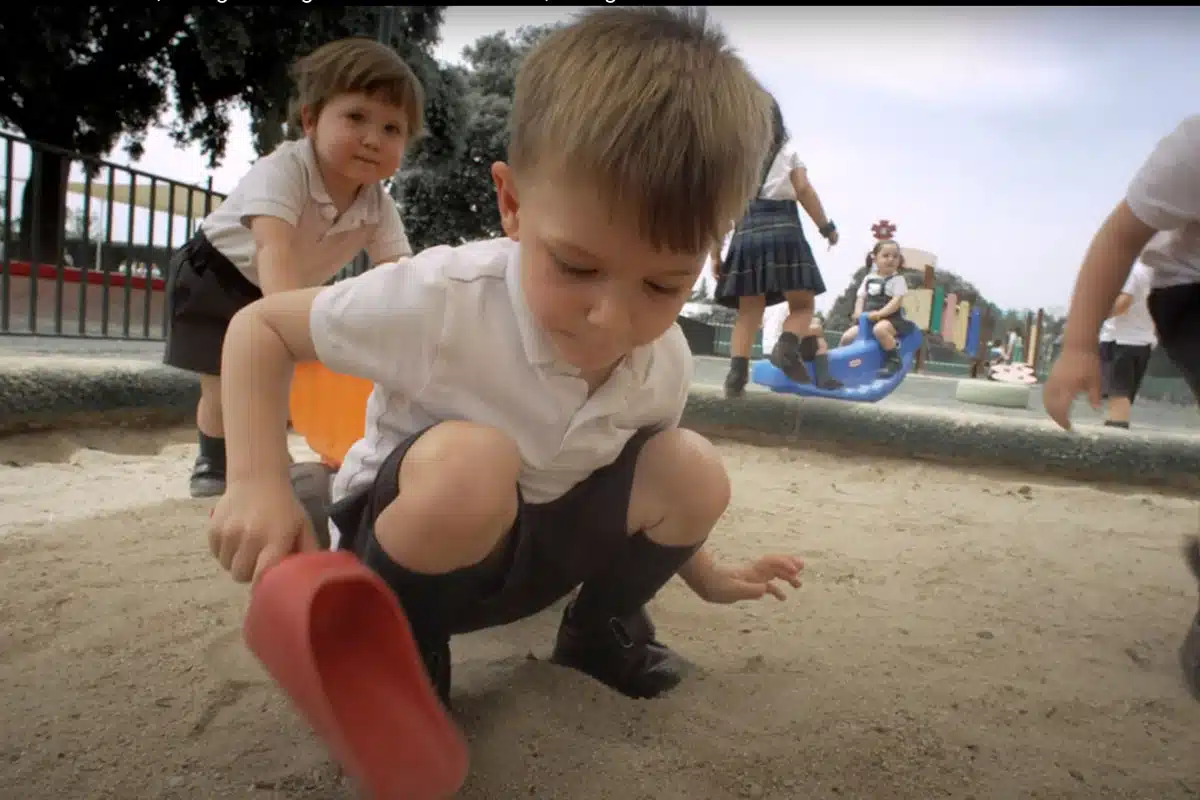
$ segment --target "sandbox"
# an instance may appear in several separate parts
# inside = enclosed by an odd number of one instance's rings
[[[1199,793],[1200,708],[1180,685],[1175,650],[1195,606],[1195,586],[1179,558],[1179,541],[1196,526],[1195,501],[1147,492],[1119,492],[914,462],[722,443],[734,484],[734,503],[712,539],[714,550],[735,559],[783,549],[807,559],[805,586],[785,601],[727,607],[705,606],[676,581],[652,608],[663,638],[696,664],[695,674],[674,694],[660,701],[630,702],[579,676],[545,663],[558,617],[551,611],[521,624],[455,640],[456,706],[471,741],[474,768],[462,798],[738,798],[1119,797],[1185,798]],[[246,592],[220,575],[207,553],[204,530],[208,503],[186,499],[192,433],[183,429],[156,433],[86,431],[0,439],[0,731],[0,796],[37,800],[68,798],[352,798],[353,792],[240,643]]]

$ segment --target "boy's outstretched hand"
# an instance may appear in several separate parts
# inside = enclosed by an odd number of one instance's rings
[[[749,600],[758,600],[770,595],[780,600],[787,598],[778,582],[785,582],[795,588],[799,588],[801,584],[799,575],[804,565],[801,559],[785,555],[767,555],[741,567],[728,567],[718,566],[707,575],[697,593],[708,602],[726,604]]]
[[[1077,395],[1085,393],[1091,406],[1098,410],[1101,404],[1101,370],[1097,347],[1087,348],[1065,348],[1053,366],[1043,391],[1043,402],[1049,416],[1062,428],[1070,430],[1071,426],[1069,416],[1072,403]]]

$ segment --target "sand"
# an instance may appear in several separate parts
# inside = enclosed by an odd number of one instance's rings
[[[1196,589],[1178,557],[1181,538],[1199,525],[1195,501],[1151,494],[1121,494],[905,462],[833,457],[735,444],[723,444],[735,485],[735,503],[713,537],[716,551],[733,559],[790,550],[808,559],[805,585],[785,602],[709,607],[673,582],[652,608],[663,638],[696,663],[696,675],[668,698],[637,703],[546,662],[558,614],[456,640],[456,705],[473,750],[473,772],[461,798],[915,798],[1193,798],[1200,795],[1200,706],[1182,689],[1175,650],[1196,605]],[[209,505],[183,496],[193,450],[187,430],[164,434],[81,433],[0,440],[0,799],[94,798],[352,798],[354,793],[241,645],[239,627],[247,592],[221,575],[207,555],[203,530]]]

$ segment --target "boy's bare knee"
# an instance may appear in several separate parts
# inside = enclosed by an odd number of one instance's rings
[[[636,468],[629,512],[630,532],[642,531],[656,543],[669,546],[687,546],[701,543],[728,507],[731,495],[730,481],[716,448],[706,439],[693,431],[676,428],[658,434],[649,440],[640,453]]]
[[[476,564],[489,554],[513,525],[518,509],[517,481],[520,469],[520,455],[514,440],[494,428],[467,422],[453,421],[439,424],[419,437],[407,452],[399,472],[399,498],[384,513],[395,510],[386,524],[377,525],[376,535],[384,549],[395,556],[394,549],[417,549],[427,553],[433,547],[432,563],[422,557],[428,568],[446,571]],[[415,535],[427,540],[419,543],[398,541]]]
[[[885,320],[877,322],[873,328],[874,335],[878,338],[886,338],[894,336],[895,331],[891,323]]]

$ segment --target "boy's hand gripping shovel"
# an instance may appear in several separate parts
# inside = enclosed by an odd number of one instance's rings
[[[457,792],[466,777],[468,757],[465,741],[434,693],[404,614],[389,588],[349,553],[328,551],[292,555],[264,573],[253,589],[244,626],[245,641],[350,776],[356,778],[370,797],[379,800],[436,800]]]

